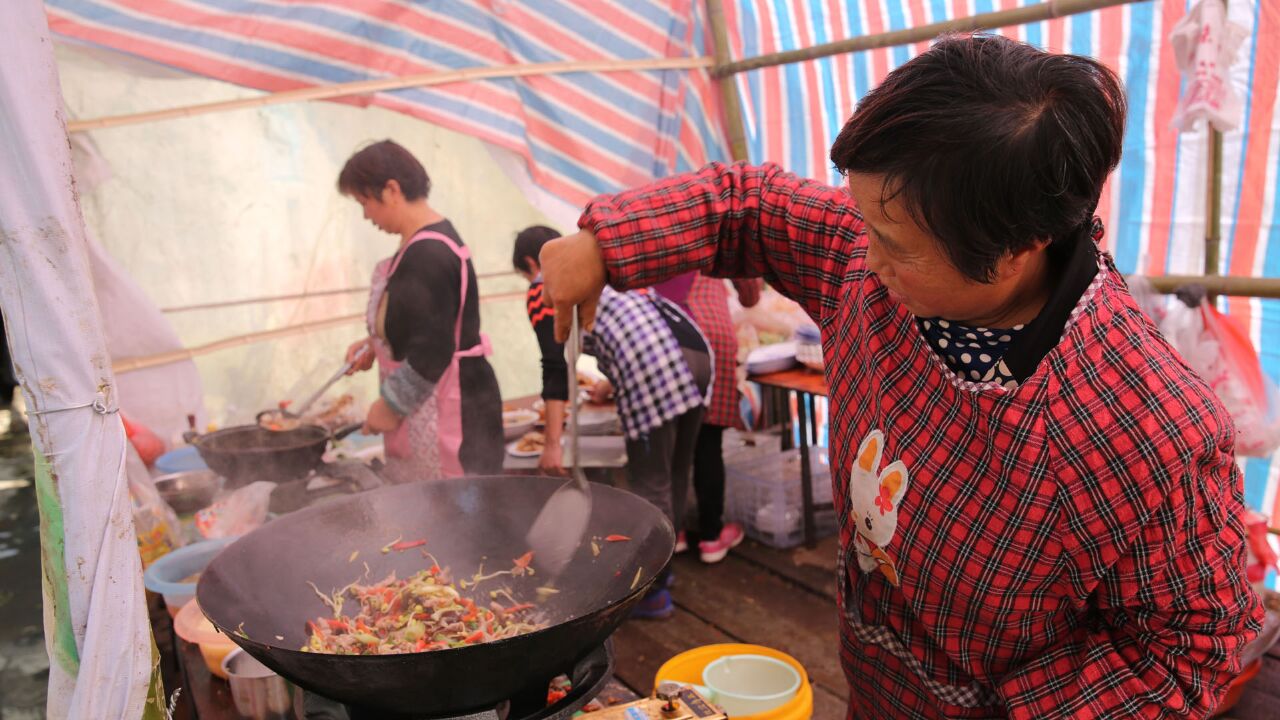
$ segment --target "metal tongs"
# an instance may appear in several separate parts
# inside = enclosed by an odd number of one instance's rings
[[[589,523],[592,506],[589,482],[582,468],[579,444],[579,425],[580,393],[577,388],[577,363],[581,353],[582,338],[579,324],[578,309],[575,305],[572,310],[571,333],[565,344],[570,393],[570,409],[569,448],[571,456],[570,479],[551,495],[534,521],[526,537],[529,546],[534,552],[541,570],[553,580],[561,573],[581,545]]]
[[[284,407],[260,412],[256,417],[258,424],[274,422],[279,423],[284,420],[296,420],[302,418],[305,414],[315,403],[321,397],[339,380],[348,373],[355,364],[360,361],[365,353],[361,351],[349,362],[344,363],[324,384],[295,409]]]

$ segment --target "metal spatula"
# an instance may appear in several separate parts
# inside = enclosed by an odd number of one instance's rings
[[[562,572],[581,545],[587,529],[592,507],[590,486],[581,466],[579,447],[579,417],[580,395],[577,385],[577,363],[581,350],[581,336],[578,317],[578,308],[574,306],[571,324],[571,333],[566,343],[570,394],[570,442],[571,466],[570,479],[553,493],[539,513],[526,537],[529,547],[534,553],[534,562],[541,572],[546,573],[548,584]]]

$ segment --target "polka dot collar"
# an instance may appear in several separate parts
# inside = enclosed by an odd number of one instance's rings
[[[1023,329],[1024,324],[1005,329],[963,326],[940,318],[919,319],[920,328],[933,349],[947,364],[952,370],[965,379],[981,382],[995,381],[1007,386],[1016,387],[1016,382],[1002,359],[1013,341]]]

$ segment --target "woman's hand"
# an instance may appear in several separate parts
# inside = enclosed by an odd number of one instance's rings
[[[564,342],[570,334],[573,307],[578,306],[580,324],[583,331],[589,331],[593,325],[600,294],[606,282],[606,266],[596,238],[590,231],[582,231],[547,242],[541,251],[540,260],[545,292],[555,311],[555,335],[558,342]]]
[[[733,280],[733,284],[738,294],[739,303],[745,308],[750,308],[758,304],[761,296],[763,281],[758,278],[749,278],[745,279],[737,279]]]
[[[559,475],[564,473],[563,460],[563,451],[560,443],[558,442],[547,442],[542,453],[539,460],[539,470],[547,474]]]
[[[604,404],[608,402],[614,391],[614,388],[608,379],[600,379],[593,387],[591,391],[591,402],[598,404]]]
[[[380,398],[371,405],[362,430],[362,434],[371,435],[384,434],[394,432],[404,419],[392,410],[385,400]]]
[[[367,337],[353,343],[348,347],[345,358],[346,363],[351,363],[351,367],[346,374],[351,375],[356,372],[367,371],[372,367],[375,357],[372,346],[372,338]]]

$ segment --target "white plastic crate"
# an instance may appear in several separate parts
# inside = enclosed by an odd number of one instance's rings
[[[750,537],[775,548],[789,548],[800,544],[804,539],[802,494],[799,450],[778,451],[775,444],[767,453],[726,454],[726,515],[728,519],[740,523]],[[814,504],[831,504],[831,481],[824,448],[810,448],[810,456]],[[816,537],[832,536],[837,528],[834,509],[825,509],[815,512]]]

